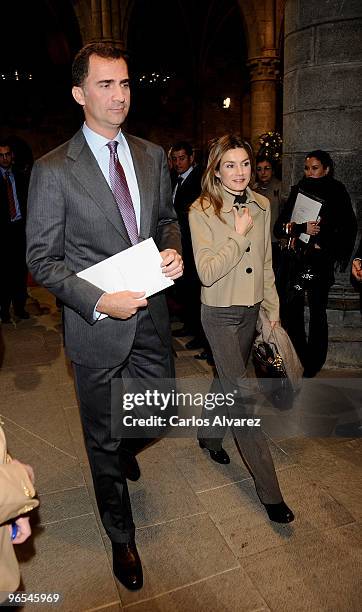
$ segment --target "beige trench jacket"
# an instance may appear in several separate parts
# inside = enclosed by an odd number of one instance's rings
[[[25,469],[20,465],[11,462],[11,459],[7,453],[6,440],[3,430],[0,424],[0,592],[10,592],[14,591],[18,588],[20,580],[20,574],[18,565],[10,535],[8,524],[13,519],[31,510],[40,504],[38,500],[34,499],[35,491],[33,486]]]
[[[189,218],[196,268],[201,281],[201,302],[209,306],[226,307],[233,305],[251,306],[261,301],[270,321],[279,320],[279,302],[272,265],[270,226],[270,205],[268,199],[248,188],[246,192],[247,198],[246,205],[249,209],[254,225],[245,237],[235,232],[233,210],[234,196],[225,191],[221,216],[225,223],[218,218],[211,207],[202,209],[199,199],[190,207]]]

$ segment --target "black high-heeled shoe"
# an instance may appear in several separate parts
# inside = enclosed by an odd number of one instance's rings
[[[221,447],[221,449],[219,450],[212,450],[206,447],[206,446],[200,439],[199,441],[199,445],[201,449],[209,450],[208,451],[212,460],[218,463],[223,464],[229,464],[230,462],[230,458],[226,451]]]
[[[263,504],[267,512],[269,519],[274,522],[281,523],[289,523],[293,521],[295,517],[291,509],[286,505],[284,501],[277,504]]]

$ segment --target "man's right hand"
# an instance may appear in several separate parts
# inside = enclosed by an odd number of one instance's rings
[[[96,308],[97,312],[103,313],[108,315],[111,317],[124,320],[133,316],[139,309],[147,306],[147,301],[144,297],[146,292],[122,291],[121,292],[107,293],[101,296]]]

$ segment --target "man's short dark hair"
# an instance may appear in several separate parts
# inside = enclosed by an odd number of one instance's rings
[[[176,151],[185,150],[186,153],[190,158],[193,154],[193,148],[190,143],[189,143],[185,141],[179,141],[172,145],[171,150],[171,154]]]
[[[113,43],[95,42],[86,45],[78,52],[73,62],[72,69],[72,85],[80,87],[82,86],[89,72],[89,61],[92,54],[105,59],[112,59],[116,60],[122,58],[127,64],[127,58],[125,52]]]
[[[5,138],[6,139],[0,139],[0,147],[6,147],[10,148],[10,151],[13,152],[13,148],[11,143],[9,139]]]

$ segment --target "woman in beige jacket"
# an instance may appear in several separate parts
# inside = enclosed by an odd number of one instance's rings
[[[253,340],[260,304],[264,307],[273,326],[279,321],[279,304],[272,266],[270,227],[270,204],[266,198],[254,192],[248,187],[251,177],[253,157],[250,145],[237,136],[227,135],[214,141],[210,150],[207,168],[203,176],[201,197],[190,207],[189,220],[196,267],[201,281],[201,318],[204,330],[211,347],[219,379],[213,386],[221,385],[224,396],[234,398],[232,407],[226,404],[218,409],[218,417],[230,416],[233,433],[243,457],[254,479],[258,495],[265,507],[270,520],[283,523],[291,522],[295,517],[282,498],[272,458],[265,438],[260,428],[236,424],[240,418],[249,416],[245,402],[246,388],[246,366]],[[198,433],[200,447],[209,450],[211,458],[221,463],[226,463],[230,460],[221,445],[220,428],[214,427],[201,428]],[[212,421],[214,416],[204,410],[202,416]]]
[[[30,536],[31,532],[29,517],[24,515],[34,508],[40,503],[34,498],[35,492],[33,484],[34,480],[33,472],[31,467],[11,458],[7,453],[6,440],[0,424],[0,604],[4,599],[4,593],[16,591],[20,582],[20,573],[13,545],[22,543]],[[16,525],[17,535],[12,540],[12,524]]]

